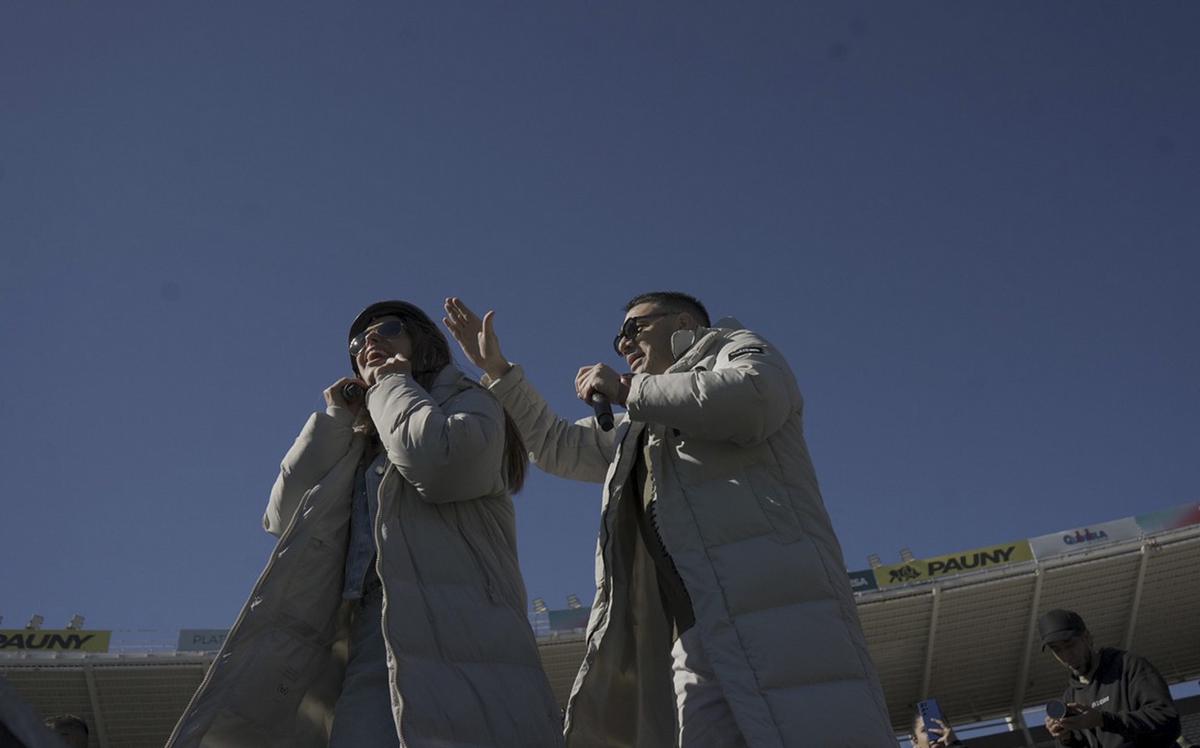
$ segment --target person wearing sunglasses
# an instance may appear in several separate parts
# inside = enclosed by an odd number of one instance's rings
[[[495,397],[454,367],[446,338],[425,313],[405,301],[370,304],[350,325],[348,349],[353,376],[341,378],[323,391],[327,410],[312,414],[283,461],[263,521],[267,531],[279,537],[278,545],[206,677],[174,731],[168,746],[299,746],[317,748],[562,746],[561,717],[542,666],[526,612],[526,593],[518,564],[512,494],[521,488],[528,459],[518,432]]]
[[[841,551],[824,507],[803,435],[801,394],[786,360],[770,342],[731,319],[711,324],[705,306],[694,297],[676,292],[653,292],[630,299],[613,346],[630,371],[622,374],[604,362],[581,366],[575,380],[576,395],[586,403],[598,392],[625,410],[607,432],[594,416],[572,422],[555,414],[517,366],[502,354],[492,311],[480,318],[458,298],[446,299],[444,323],[515,421],[536,464],[554,475],[604,484],[596,563],[597,589],[587,633],[585,654],[566,710],[565,735],[568,746],[706,747],[767,746],[895,746],[884,698],[859,622]]]

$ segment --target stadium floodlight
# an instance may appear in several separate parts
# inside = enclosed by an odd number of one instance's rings
[[[534,613],[543,614],[549,611],[543,598],[534,598],[532,601],[532,606]]]
[[[573,594],[569,594],[567,597],[567,605],[569,609],[579,609],[583,607],[581,602],[577,595]]]
[[[39,630],[44,621],[44,617],[39,614],[33,614],[25,627],[27,630]]]
[[[879,554],[875,553],[872,553],[867,556],[869,566],[873,569],[881,567],[882,563]]]
[[[67,630],[81,630],[84,625],[85,617],[79,614],[75,614],[68,623],[66,627]]]
[[[900,557],[902,561],[906,563],[912,561],[915,557],[912,551],[908,547],[904,547],[900,549]]]

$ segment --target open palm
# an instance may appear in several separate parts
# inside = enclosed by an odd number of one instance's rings
[[[445,316],[442,321],[460,346],[465,356],[474,364],[494,379],[503,375],[508,369],[510,365],[501,352],[499,340],[494,329],[494,311],[488,311],[482,319],[468,307],[458,297],[448,297],[444,303]]]

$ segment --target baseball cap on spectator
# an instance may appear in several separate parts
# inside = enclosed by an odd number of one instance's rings
[[[1041,616],[1037,623],[1043,652],[1051,642],[1064,641],[1087,632],[1086,624],[1076,612],[1062,609],[1052,609]]]

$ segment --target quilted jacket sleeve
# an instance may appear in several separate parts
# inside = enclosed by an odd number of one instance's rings
[[[350,449],[353,435],[353,416],[347,409],[331,408],[325,413],[313,413],[282,460],[279,474],[274,484],[263,520],[264,527],[271,535],[280,536],[290,522],[304,494],[321,480]]]
[[[782,356],[762,338],[746,330],[732,331],[721,347],[712,369],[674,372],[656,375],[638,374],[633,379],[627,405],[632,420],[661,424],[697,438],[747,445],[764,442],[803,406],[793,374]]]
[[[367,393],[367,407],[390,461],[425,500],[438,503],[475,499],[503,490],[504,416],[502,406],[483,389],[472,387],[459,392],[440,405],[408,374],[395,373],[383,377]]]
[[[600,483],[604,481],[610,462],[615,454],[616,436],[621,430],[619,422],[613,430],[606,432],[599,428],[593,416],[573,423],[558,416],[527,380],[521,366],[514,366],[505,375],[496,380],[485,379],[485,383],[501,402],[516,424],[533,461],[541,469],[561,477]]]

